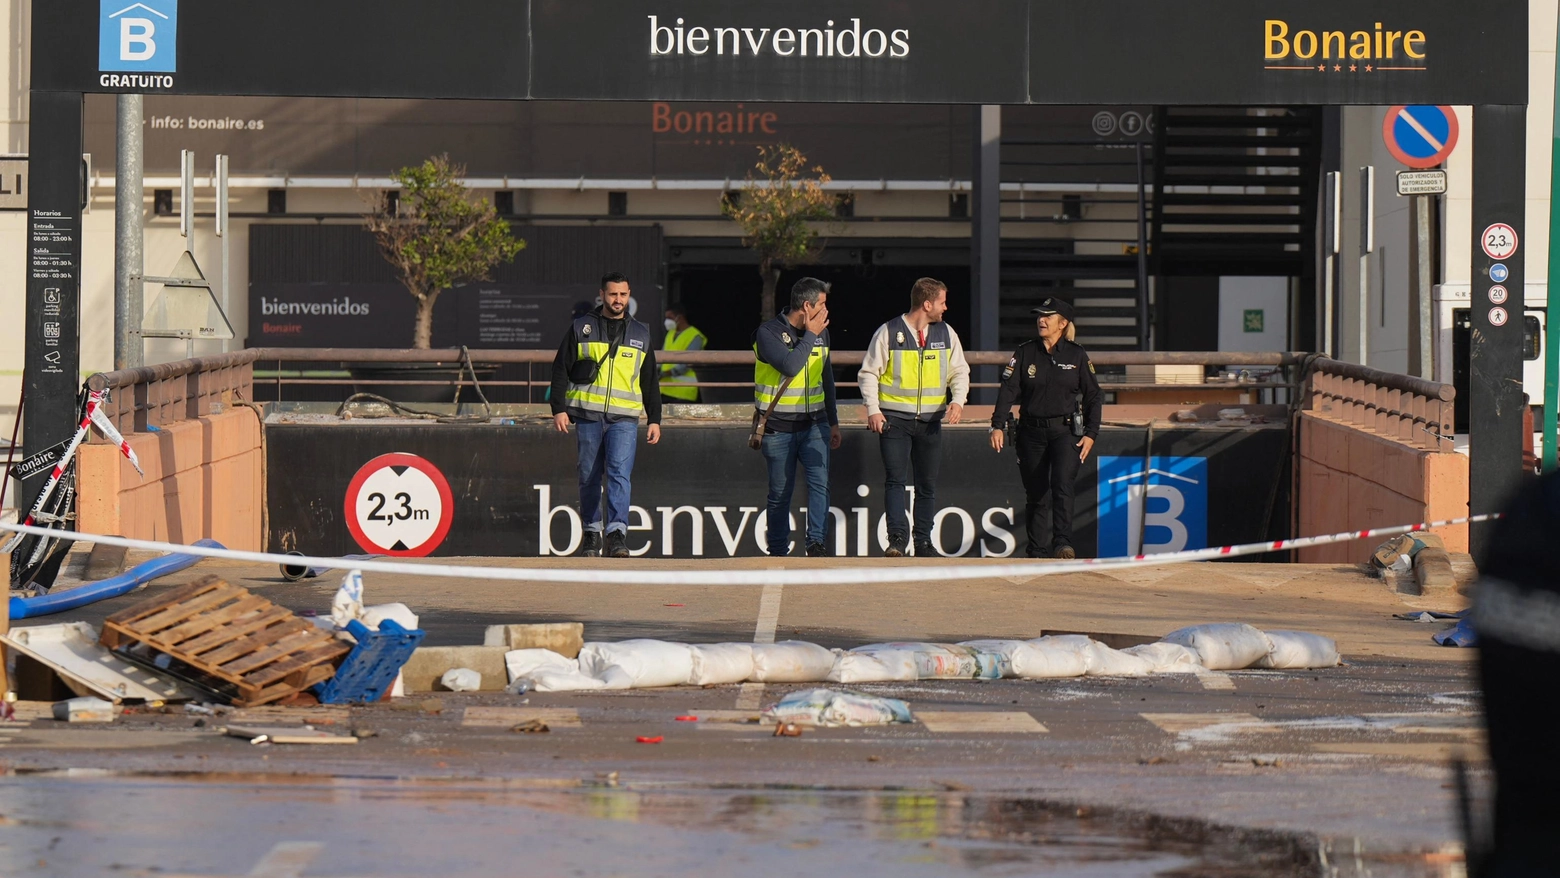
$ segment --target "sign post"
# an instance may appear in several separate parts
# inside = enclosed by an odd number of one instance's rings
[[[1449,156],[1457,144],[1460,127],[1455,113],[1450,106],[1401,105],[1390,107],[1383,121],[1383,139],[1389,151],[1396,159],[1414,170],[1397,172],[1397,194],[1413,198],[1411,249],[1415,268],[1411,285],[1409,325],[1410,329],[1410,372],[1427,379],[1434,376],[1433,321],[1431,295],[1433,285],[1431,211],[1430,197],[1444,194],[1447,187],[1447,172],[1435,168]]]

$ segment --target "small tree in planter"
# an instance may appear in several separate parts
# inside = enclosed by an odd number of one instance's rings
[[[819,165],[808,169],[806,156],[792,145],[759,146],[760,157],[736,198],[723,198],[722,211],[739,225],[743,232],[742,244],[757,254],[763,285],[760,321],[767,321],[776,314],[776,288],[782,267],[812,263],[825,246],[813,224],[832,220],[838,200],[823,188],[832,179]]]
[[[363,219],[386,260],[394,267],[401,282],[417,301],[413,348],[430,348],[434,307],[441,293],[457,283],[490,279],[490,270],[497,264],[510,261],[526,246],[524,241],[513,237],[508,222],[498,217],[491,203],[472,196],[462,182],[465,167],[452,164],[446,154],[394,171],[390,177],[402,186],[396,199],[385,198]]]

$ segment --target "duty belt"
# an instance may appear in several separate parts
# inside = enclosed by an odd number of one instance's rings
[[[1054,426],[1060,426],[1064,424],[1068,416],[1066,415],[1058,415],[1060,416],[1044,417],[1021,416],[1017,419],[1019,426],[1023,427],[1046,428]]]

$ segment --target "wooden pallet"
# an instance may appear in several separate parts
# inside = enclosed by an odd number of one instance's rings
[[[230,696],[235,706],[246,707],[273,702],[329,679],[335,672],[333,661],[349,652],[352,646],[267,600],[213,576],[209,576],[137,604],[109,617],[102,626],[100,642],[111,650],[122,651],[140,643],[189,667],[193,680],[214,691]]]

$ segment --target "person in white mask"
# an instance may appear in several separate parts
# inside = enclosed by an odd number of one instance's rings
[[[664,352],[697,351],[707,348],[708,338],[700,330],[690,324],[684,306],[675,303],[666,310],[664,324],[666,331],[662,347]],[[699,389],[696,385],[698,374],[686,363],[661,363],[660,368],[660,389],[663,397],[674,402],[683,403],[696,403],[699,399]]]

